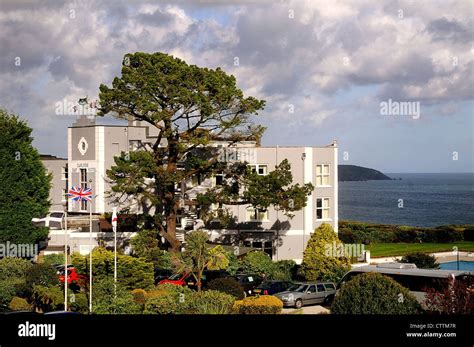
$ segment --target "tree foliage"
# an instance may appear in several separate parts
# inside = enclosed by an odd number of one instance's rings
[[[25,259],[9,257],[0,259],[0,304],[8,305],[14,296],[20,296],[26,287],[27,277],[33,266],[31,262]]]
[[[0,234],[0,243],[10,242],[17,244],[30,244],[45,240],[48,234],[47,228],[35,228],[31,222],[32,218],[46,214],[50,206],[49,193],[51,182],[51,176],[47,172],[40,159],[38,152],[32,145],[33,138],[31,137],[32,129],[16,115],[10,114],[5,109],[0,109]]]
[[[426,297],[424,303],[428,311],[433,313],[450,314],[467,314],[471,315],[474,314],[474,280],[472,276],[458,277],[455,281],[450,281],[449,285],[441,289],[429,288],[426,289]]]
[[[94,286],[92,312],[96,314],[139,314],[141,311],[141,306],[134,299],[132,292],[120,283],[117,283],[117,288],[115,293],[114,282],[113,277],[105,277],[97,281]]]
[[[244,273],[263,275],[267,278],[271,278],[275,269],[275,266],[270,256],[266,253],[262,251],[253,251],[246,254],[244,258],[241,261],[241,268]]]
[[[149,229],[139,230],[136,236],[131,239],[131,244],[133,248],[133,254],[149,262],[153,262],[155,269],[171,269],[171,254],[165,250],[161,249],[159,240],[158,239],[158,232]]]
[[[222,246],[219,245],[211,248],[208,244],[209,236],[206,232],[199,230],[190,232],[186,236],[186,242],[185,251],[180,255],[174,257],[174,266],[180,271],[192,273],[196,279],[198,291],[201,290],[202,277],[204,270],[217,270],[226,269],[230,263]]]
[[[275,166],[275,169],[266,175],[259,175],[250,169],[245,162],[234,163],[222,168],[223,180],[221,184],[209,189],[204,193],[198,195],[197,199],[200,204],[204,206],[209,206],[214,203],[229,205],[250,205],[256,209],[265,210],[272,206],[276,209],[282,211],[287,217],[293,217],[293,212],[297,211],[306,206],[307,197],[314,190],[314,186],[310,182],[303,185],[297,184],[292,185],[293,179],[291,171],[291,166],[286,158],[282,162]]]
[[[437,269],[439,268],[439,264],[437,262],[436,257],[435,257],[431,255],[420,252],[415,252],[408,254],[404,255],[400,261],[402,263],[414,263],[418,268],[431,269]]]
[[[350,263],[349,258],[328,254],[328,249],[337,247],[342,244],[331,226],[327,223],[323,223],[313,232],[304,252],[302,265],[300,270],[302,275],[309,281],[321,280],[338,282],[341,277],[350,269]]]
[[[142,259],[121,254],[117,254],[117,280],[122,286],[128,290],[132,290],[136,288],[148,289],[152,287],[154,283],[154,277],[153,264]],[[93,281],[101,281],[109,278],[113,278],[114,270],[114,252],[101,248],[97,248],[93,250],[92,260],[93,268]],[[72,262],[78,273],[89,276],[89,255],[83,256],[79,254],[73,254]]]
[[[264,129],[259,126],[254,126],[251,117],[264,107],[265,102],[252,97],[245,97],[237,86],[235,77],[228,75],[219,68],[215,69],[202,68],[188,64],[182,60],[163,53],[155,53],[151,54],[138,52],[133,54],[125,54],[120,77],[115,77],[111,87],[100,85],[100,116],[111,114],[118,118],[142,121],[160,130],[156,142],[151,144],[147,150],[129,155],[130,160],[122,158],[116,160],[117,168],[113,168],[107,173],[110,178],[118,184],[111,190],[120,202],[123,197],[134,197],[145,211],[151,206],[156,209],[155,219],[156,227],[176,251],[179,247],[179,242],[176,237],[176,220],[179,204],[176,194],[176,185],[184,180],[202,172],[209,172],[217,162],[216,158],[200,162],[193,167],[191,159],[183,169],[178,169],[178,163],[185,161],[188,154],[218,138],[227,140],[233,143],[247,139],[260,137]],[[166,145],[160,147],[162,140],[166,140]],[[149,182],[144,178],[155,178]]]

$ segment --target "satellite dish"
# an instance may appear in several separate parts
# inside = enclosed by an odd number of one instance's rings
[[[78,104],[79,103],[80,105],[84,105],[88,103],[88,98],[87,96],[83,98],[79,98]]]

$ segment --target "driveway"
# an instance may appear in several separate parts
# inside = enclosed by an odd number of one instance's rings
[[[302,309],[296,310],[298,309],[292,308],[283,308],[282,313],[283,314],[328,314],[330,313],[329,309],[319,305],[311,305],[309,306],[303,306]]]

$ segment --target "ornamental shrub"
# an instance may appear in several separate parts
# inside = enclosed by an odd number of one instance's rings
[[[84,314],[88,314],[89,312],[89,302],[88,298],[86,294],[81,292],[77,293],[72,293],[71,291],[70,296],[69,308],[72,310],[70,311],[78,312]]]
[[[43,312],[56,311],[64,308],[64,295],[62,289],[57,286],[51,286],[33,285],[32,295],[33,305],[35,309],[37,309]]]
[[[331,225],[323,223],[313,232],[304,252],[302,265],[299,273],[304,276],[307,281],[319,281],[317,280],[338,282],[349,269],[350,271],[350,259],[343,257],[338,257],[338,254],[328,254],[328,251],[331,251],[343,244],[338,238]]]
[[[93,297],[92,313],[97,314],[137,314],[141,313],[142,307],[134,301],[133,293],[119,282],[117,282],[116,296],[115,297],[114,280],[111,276],[107,278],[103,278],[94,282]]]
[[[297,271],[298,267],[295,261],[291,260],[281,260],[274,263],[274,270],[272,275],[271,278],[273,280],[290,281],[297,277]]]
[[[219,291],[213,290],[208,290],[200,292],[194,292],[189,296],[184,299],[188,301],[186,304],[186,313],[199,314],[228,314],[232,313],[233,305],[235,301],[235,297],[231,295]]]
[[[254,297],[248,297],[242,300],[236,301],[233,308],[233,312],[239,314],[278,314],[282,312],[283,304],[281,300],[273,296],[256,296]]]
[[[336,296],[331,307],[332,314],[412,314],[421,313],[421,306],[416,299],[408,290],[392,279],[379,273],[364,273],[355,277],[351,280],[343,285],[343,286]]]
[[[272,260],[270,256],[266,253],[262,251],[252,251],[247,254],[241,261],[241,268],[244,273],[257,274],[262,275],[260,274],[265,274],[267,278],[271,278],[275,269],[275,265]]]
[[[134,289],[132,292],[133,298],[135,302],[141,305],[144,305],[146,301],[147,297],[146,299],[147,292],[145,290],[141,289]]]
[[[32,307],[31,306],[27,301],[26,299],[18,297],[14,296],[16,297],[13,297],[9,305],[9,308],[15,311],[31,311]]]
[[[156,290],[146,293],[146,300],[144,308],[144,314],[175,314],[186,313],[188,310],[188,305],[191,299],[190,298],[193,292],[190,288],[169,284],[157,285]]]

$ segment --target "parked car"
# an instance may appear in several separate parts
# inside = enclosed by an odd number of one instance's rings
[[[292,283],[287,281],[265,281],[251,291],[253,295],[271,295],[285,291],[292,285]]]
[[[252,293],[253,289],[254,289],[259,285],[262,283],[262,279],[259,275],[249,274],[237,274],[235,275],[230,277],[234,279],[241,285],[244,290],[244,292],[245,296],[253,294]]]
[[[189,288],[196,289],[197,287],[197,280],[193,273],[185,273],[183,274],[175,274],[166,279],[160,281],[159,284],[169,283],[182,286],[188,286]],[[219,270],[205,270],[203,274],[201,281],[201,287],[205,288],[209,282],[217,278],[227,277],[230,275],[228,272]]]
[[[168,269],[155,269],[154,272],[154,276],[155,284],[160,283],[160,281],[167,279],[171,276],[173,275],[173,271]]]
[[[334,283],[330,282],[319,282],[315,283],[301,283],[292,285],[287,291],[281,292],[274,295],[282,301],[285,307],[291,306],[299,309],[300,308],[305,305],[312,304],[318,304],[329,305],[331,304],[336,292],[336,287]]]
[[[40,314],[34,311],[24,310],[13,310],[8,307],[9,306],[4,305],[0,305],[0,315],[36,315]]]
[[[177,273],[175,274],[174,274],[169,277],[158,282],[158,284],[165,284],[167,283],[181,286],[185,286],[186,284],[186,279],[191,275],[188,273]]]
[[[80,315],[80,313],[79,312],[69,311],[50,311],[52,312],[47,312],[43,314],[46,315],[62,316],[66,315],[68,316],[71,315]]]

